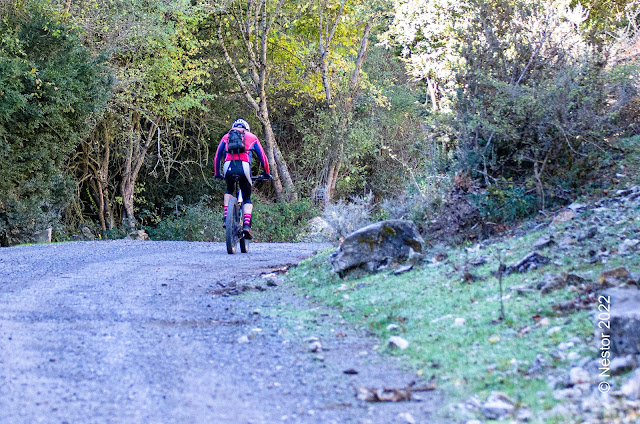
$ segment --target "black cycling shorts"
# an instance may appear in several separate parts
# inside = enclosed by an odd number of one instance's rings
[[[251,195],[252,185],[250,177],[250,168],[249,163],[237,160],[235,161],[226,162],[223,167],[225,171],[224,175],[227,186],[226,194],[234,194],[235,186],[235,176],[239,177],[238,181],[239,181],[240,190],[242,191],[243,203],[251,204]]]

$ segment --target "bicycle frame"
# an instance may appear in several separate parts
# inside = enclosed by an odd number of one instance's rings
[[[242,191],[239,186],[240,175],[235,175],[232,177],[234,180],[234,189],[232,195],[227,205],[228,208],[225,234],[227,250],[228,254],[235,254],[238,242],[240,243],[242,253],[248,253],[248,249],[249,239],[245,239],[242,229],[242,219],[244,212],[244,201],[242,195]],[[251,181],[258,181],[265,180],[267,179],[260,176],[252,176]]]

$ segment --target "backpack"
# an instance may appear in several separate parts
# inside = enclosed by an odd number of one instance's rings
[[[243,153],[246,151],[245,143],[244,132],[236,129],[229,130],[229,134],[227,144],[227,152],[232,154],[236,154]]]

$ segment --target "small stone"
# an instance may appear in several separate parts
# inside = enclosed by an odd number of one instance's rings
[[[577,237],[577,241],[582,241],[593,238],[596,234],[597,236],[598,231],[596,227],[590,227],[590,228],[586,230],[579,233]]]
[[[625,239],[620,245],[618,249],[618,253],[623,254],[624,254],[628,253],[632,251],[640,244],[640,240],[634,239]]]
[[[604,284],[610,286],[617,286],[626,283],[633,278],[632,274],[627,268],[622,266],[602,272],[598,280],[599,284]]]
[[[249,343],[249,337],[245,335],[243,335],[237,339],[237,342],[240,344],[244,344]]]
[[[542,265],[548,264],[551,260],[547,257],[543,256],[536,252],[532,252],[528,254],[517,263],[508,267],[507,269],[507,273],[520,272],[526,272],[536,268]]]
[[[546,326],[550,325],[551,321],[548,317],[544,317],[546,318],[542,318],[538,323],[539,326]]]
[[[585,383],[590,383],[591,379],[589,373],[582,368],[578,367],[573,367],[570,371],[570,382],[574,385]]]
[[[482,407],[482,414],[488,419],[496,420],[514,412],[514,403],[506,394],[499,392],[492,392]]]
[[[466,320],[463,318],[456,318],[454,322],[453,326],[465,326],[466,324]]]
[[[525,408],[520,408],[518,412],[517,413],[516,418],[517,420],[522,422],[526,422],[530,421],[533,417],[533,414],[529,408],[523,407]]]
[[[318,341],[314,341],[310,343],[308,347],[308,350],[315,353],[322,351],[322,344]]]
[[[580,389],[576,388],[568,388],[566,389],[558,390],[554,391],[553,395],[554,399],[559,401],[567,399],[574,399],[578,398],[582,396],[582,392]]]
[[[539,374],[544,368],[547,365],[543,355],[539,353],[538,353],[532,364],[528,370],[526,374],[527,375],[531,376]]]
[[[130,240],[138,240],[145,241],[150,240],[150,239],[147,233],[143,230],[139,230],[129,233],[125,238],[125,239]]]
[[[576,212],[587,207],[587,205],[585,204],[578,203],[574,202],[567,206],[567,208]]]
[[[391,336],[389,339],[389,344],[390,346],[394,346],[402,350],[406,350],[410,343],[406,340],[398,336]]]
[[[621,391],[627,399],[635,401],[636,400],[640,400],[640,369],[637,369],[631,376],[629,380],[622,386]]]
[[[628,355],[621,357],[617,357],[612,360],[610,364],[610,371],[611,375],[619,375],[637,368],[638,364],[635,355]]]
[[[399,326],[395,324],[390,324],[385,328],[389,331],[396,331],[400,329],[400,326]]]
[[[48,228],[41,231],[37,232],[32,235],[32,241],[35,243],[51,243],[52,239],[52,228]]]
[[[576,352],[571,352],[567,355],[567,359],[571,361],[577,361],[580,357],[580,355]]]
[[[538,238],[538,240],[534,243],[533,248],[535,250],[540,250],[546,247],[547,247],[551,246],[555,244],[555,242],[552,235],[546,236],[548,235],[543,235]]]
[[[562,330],[562,327],[558,326],[554,326],[547,330],[546,334],[549,335],[549,336],[559,332]]]
[[[561,211],[553,218],[553,219],[550,225],[552,226],[556,226],[559,224],[566,222],[575,218],[576,217],[576,213],[574,210],[570,209],[565,209]]]
[[[398,418],[404,422],[408,423],[409,424],[415,424],[416,422],[414,418],[410,413],[406,412],[407,413],[402,413],[398,414]]]
[[[403,265],[405,266],[401,266],[394,271],[393,272],[394,275],[399,275],[407,272],[413,269],[413,265]]]
[[[95,237],[89,228],[90,227],[85,226],[81,228],[82,239],[86,241],[91,241],[95,240]]]
[[[564,236],[559,242],[559,246],[563,248],[567,248],[572,245],[576,243],[577,241],[574,237],[570,236]]]

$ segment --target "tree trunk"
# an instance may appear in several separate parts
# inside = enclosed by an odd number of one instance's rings
[[[430,78],[427,78],[427,80],[428,92],[430,97],[433,110],[438,110],[438,106],[436,94],[437,94],[437,88],[435,82],[435,81]]]
[[[128,226],[133,229],[136,225],[134,213],[134,199],[135,185],[148,151],[154,139],[154,135],[158,129],[158,124],[146,117],[143,118],[138,112],[131,113],[131,130],[125,158],[125,162],[120,187],[124,211],[122,222],[124,226]],[[142,131],[144,131],[142,119],[146,120],[149,127],[146,137],[143,139]]]
[[[272,172],[273,180],[277,201],[281,202],[286,199],[293,200],[297,199],[297,193],[285,160],[277,144],[270,121],[266,91],[267,65],[268,61],[267,54],[268,35],[285,0],[280,0],[275,12],[268,18],[266,10],[266,2],[263,0],[259,3],[248,2],[244,22],[238,21],[238,29],[242,35],[249,59],[249,73],[250,80],[247,84],[240,74],[226,47],[222,33],[222,27],[218,27],[218,39],[223,50],[224,57],[247,101],[254,110],[264,129],[265,152]],[[257,39],[255,44],[251,41],[254,33]]]
[[[277,201],[284,201],[284,191],[278,167],[276,164],[274,151],[275,139],[269,120],[261,120],[262,122],[265,135],[265,148],[268,161],[270,166],[273,179],[273,183],[276,194]]]
[[[318,187],[324,194],[323,202],[326,205],[332,202],[344,157],[344,141],[347,137],[350,116],[359,90],[359,77],[368,50],[370,32],[374,24],[374,20],[367,21],[364,29],[359,50],[355,62],[355,66],[350,79],[346,99],[339,114],[336,106],[333,102],[328,77],[328,47],[340,17],[341,8],[330,34],[327,38],[327,46],[323,49],[322,43],[323,39],[322,32],[322,9],[320,13],[320,41],[322,73],[322,79],[325,90],[326,101],[335,126],[328,157],[320,173],[320,180]]]
[[[136,224],[134,213],[134,188],[135,182],[129,177],[127,177],[122,180],[120,187],[124,211],[122,218],[122,225],[131,229],[135,228]]]
[[[274,170],[278,173],[274,175],[274,186],[276,183],[275,175],[279,177],[277,180],[276,191],[280,189],[281,200],[284,200],[285,195],[287,200],[292,201],[297,200],[297,193],[285,160],[284,159],[275,139],[275,138],[268,114],[268,110],[264,110],[261,115],[263,118],[263,125],[265,133],[266,143],[271,146],[272,154],[272,158],[269,158],[270,164],[274,164]],[[284,196],[283,193],[283,185],[284,187]]]
[[[104,120],[103,125],[104,130],[103,137],[104,150],[98,171],[96,176],[99,193],[100,205],[100,218],[102,230],[102,236],[106,237],[106,230],[112,230],[114,225],[113,218],[111,211],[111,207],[108,184],[110,157],[111,134],[109,130],[110,122]]]

